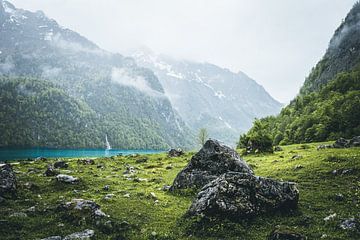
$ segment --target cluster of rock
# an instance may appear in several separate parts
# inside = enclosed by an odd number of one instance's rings
[[[195,154],[187,166],[177,175],[170,190],[189,188],[202,188],[188,211],[188,215],[215,216],[241,218],[248,218],[262,213],[275,211],[277,210],[286,211],[297,207],[299,193],[294,183],[286,182],[281,182],[256,176],[246,162],[240,158],[236,151],[215,140],[208,140],[199,152]]]
[[[170,149],[168,152],[168,157],[178,157],[183,155],[184,154],[183,150],[179,148],[180,149]]]
[[[360,147],[360,136],[356,136],[351,139],[340,138],[336,140],[334,144],[320,145],[317,147],[317,151],[318,150],[329,148],[345,148],[356,147]]]
[[[4,164],[0,166],[0,198],[7,196],[14,196],[16,193],[16,177],[11,165],[7,164]]]
[[[70,202],[68,202],[60,204],[58,208],[59,211],[72,211],[72,210],[81,212],[86,213],[90,213],[91,218],[95,219],[96,218],[110,217],[108,215],[103,212],[100,208],[100,205],[99,205],[93,201],[89,200],[79,199],[74,199]]]
[[[43,240],[77,240],[82,239],[80,240],[85,240],[94,239],[95,234],[93,230],[87,229],[81,232],[77,232],[64,237],[58,236],[53,236],[42,239]]]

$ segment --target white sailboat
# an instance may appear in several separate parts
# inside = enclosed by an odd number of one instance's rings
[[[106,150],[110,150],[111,148],[111,146],[108,140],[107,135],[105,135],[106,149]]]

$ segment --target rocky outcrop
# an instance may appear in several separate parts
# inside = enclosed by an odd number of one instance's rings
[[[343,148],[356,147],[360,147],[360,136],[356,136],[351,139],[349,139],[339,138],[333,145],[334,148]]]
[[[296,208],[299,196],[299,192],[293,183],[285,182],[281,182],[244,173],[234,172],[228,172],[204,186],[198,194],[196,199],[192,204],[188,212],[189,215],[224,216],[224,217],[247,218],[257,215],[260,213],[271,212],[278,210],[287,211],[290,209]]]
[[[13,195],[17,194],[16,193],[16,177],[11,165],[7,164],[0,166],[0,196]]]
[[[253,173],[251,169],[240,157],[236,151],[221,143],[215,140],[209,139],[204,145],[200,151],[194,155],[187,166],[178,174],[173,183],[171,190],[177,189],[190,188],[200,188],[210,182],[214,180],[221,175],[230,171],[242,173],[252,174]]]
[[[259,214],[277,211],[288,211],[297,207],[299,196],[299,192],[294,183],[287,182],[283,182],[256,176],[244,160],[240,158],[236,151],[226,146],[215,140],[208,140],[200,151],[193,156],[189,164],[177,175],[170,190],[186,188],[202,188],[190,207],[187,213],[190,216],[211,216],[244,219],[250,218]]]

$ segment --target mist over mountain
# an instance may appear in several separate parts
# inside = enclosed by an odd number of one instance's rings
[[[360,62],[360,4],[356,3],[342,22],[335,32],[329,43],[328,49],[323,57],[312,70],[311,74],[307,78],[300,92],[300,93],[304,94],[319,90],[336,76],[339,72],[347,72],[353,70]]]
[[[87,39],[75,32],[58,25],[56,21],[48,18],[41,11],[33,12],[15,8],[10,2],[0,0],[0,71],[3,83],[15,78],[30,78],[51,83],[51,87],[63,92],[62,97],[74,99],[88,110],[93,124],[86,124],[87,120],[82,118],[83,114],[76,108],[69,110],[69,116],[57,118],[58,121],[66,120],[59,125],[68,127],[61,128],[51,120],[41,125],[51,109],[47,108],[38,109],[36,116],[25,118],[23,113],[37,108],[35,99],[43,97],[48,91],[42,87],[40,93],[30,79],[13,86],[19,89],[24,89],[32,94],[21,101],[21,96],[24,92],[1,88],[1,94],[5,95],[10,91],[19,94],[11,98],[1,98],[7,100],[5,108],[0,116],[2,125],[0,145],[5,146],[45,146],[47,141],[54,147],[103,147],[106,134],[113,147],[124,148],[167,148],[171,146],[177,146],[188,147],[192,145],[191,133],[178,115],[173,109],[171,103],[165,95],[161,84],[151,70],[137,66],[134,60],[118,54],[114,54],[103,50]],[[16,123],[11,120],[11,111],[18,116]],[[85,131],[92,133],[84,138],[78,137]],[[81,128],[75,127],[74,122],[83,123]],[[65,131],[70,125],[73,129],[70,134]],[[18,107],[25,101],[27,108]],[[66,105],[59,103],[60,108]],[[48,86],[44,82],[41,86]],[[68,138],[79,139],[74,141]]]
[[[337,29],[331,39],[326,53],[313,69],[306,79],[300,91],[299,95],[292,100],[289,105],[282,109],[281,113],[275,117],[267,117],[257,122],[248,133],[247,136],[241,136],[245,143],[254,135],[268,136],[274,144],[288,144],[332,140],[342,137],[349,138],[360,135],[360,22],[360,3],[356,2],[344,20]]]
[[[233,145],[238,139],[239,134],[248,130],[251,126],[254,119],[270,115],[274,115],[279,113],[282,105],[268,94],[263,87],[250,78],[242,72],[234,73],[227,69],[208,63],[195,62],[184,60],[178,60],[168,56],[155,54],[149,49],[144,48],[136,51],[132,54],[136,61],[139,65],[153,70],[158,77],[164,89],[166,95],[170,100],[173,106],[188,125],[196,132],[201,128],[207,128],[210,136],[219,139]]]

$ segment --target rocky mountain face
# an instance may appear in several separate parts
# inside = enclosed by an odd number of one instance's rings
[[[306,80],[301,90],[301,94],[305,94],[310,92],[319,90],[322,86],[326,84],[331,80],[333,80],[336,75],[341,72],[348,72],[354,69],[360,62],[360,3],[357,2],[335,32],[330,42],[327,50],[321,61],[316,65],[309,76]]]
[[[151,70],[138,66],[133,59],[105,51],[87,39],[75,32],[60,26],[55,20],[49,19],[42,11],[32,12],[15,8],[12,4],[6,1],[0,0],[0,76],[7,80],[22,77],[38,79],[51,83],[71,98],[76,99],[79,103],[92,112],[94,124],[97,133],[88,138],[77,143],[73,147],[103,147],[105,133],[113,147],[130,148],[167,148],[171,146],[178,146],[185,147],[191,145],[191,133],[173,108],[158,79]],[[25,145],[22,139],[27,138],[26,145],[39,145],[38,138],[46,142],[48,136],[43,136],[39,129],[32,129],[32,124],[27,123],[35,119],[24,119],[24,122],[17,123],[29,126],[29,135],[23,136],[15,128],[1,124],[1,129],[13,129],[13,131],[1,131],[0,145]],[[58,136],[57,141],[52,144],[57,147],[68,146],[64,143],[66,134]],[[52,125],[50,121],[45,127],[50,134],[59,124]],[[7,102],[8,108],[17,109],[18,102]],[[46,115],[48,109],[44,108],[40,110],[39,115]],[[73,121],[82,122],[82,120],[74,117]],[[16,85],[20,90],[26,87],[20,85]],[[5,111],[0,118],[9,115]],[[35,96],[40,93],[32,92]],[[21,111],[15,114],[21,115]],[[9,137],[14,139],[9,141]]]
[[[152,69],[158,77],[164,89],[165,93],[169,98],[172,104],[187,124],[196,132],[201,128],[207,128],[210,136],[221,140],[233,146],[238,139],[239,133],[248,130],[251,126],[254,118],[262,117],[279,113],[282,105],[271,97],[262,86],[261,86],[242,72],[234,73],[228,70],[209,63],[201,63],[182,60],[178,60],[162,55],[157,55],[148,50],[139,50],[132,54],[138,64],[144,67]]]
[[[289,105],[285,107],[277,117],[270,117],[264,118],[249,131],[248,136],[243,137],[249,139],[255,136],[263,136],[265,134],[273,139],[273,144],[286,144],[334,140],[342,137],[349,138],[360,135],[360,51],[360,2],[355,3],[355,4],[339,27],[330,41],[329,46],[324,56],[312,70],[300,91],[300,93]]]

